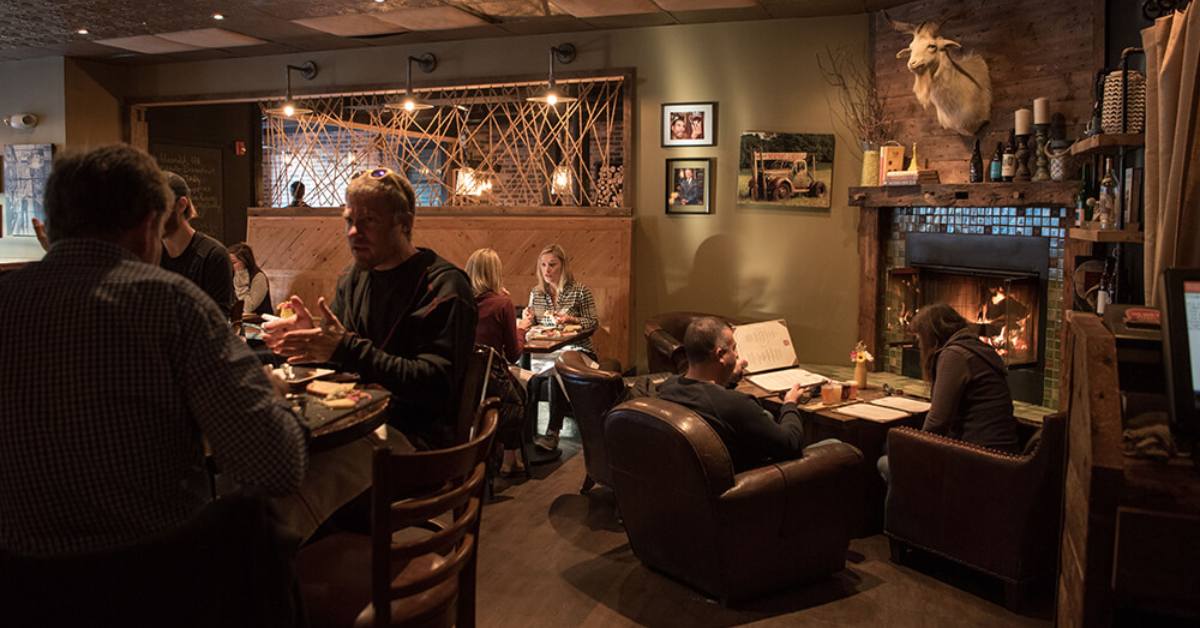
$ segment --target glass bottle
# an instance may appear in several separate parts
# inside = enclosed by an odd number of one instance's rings
[[[1003,149],[1001,142],[997,142],[996,150],[991,159],[989,166],[989,173],[988,180],[992,182],[999,182],[1003,180],[1002,171]]]
[[[970,161],[969,168],[969,183],[982,183],[984,178],[983,173],[983,164],[980,149],[980,144],[978,139],[976,139]]]
[[[1010,130],[1009,138],[1002,157],[1002,176],[1004,182],[1012,182],[1016,172],[1016,149],[1015,130]]]

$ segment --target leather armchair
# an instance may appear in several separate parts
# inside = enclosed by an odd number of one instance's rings
[[[1029,455],[1012,455],[911,428],[901,427],[888,431],[888,450],[891,481],[885,511],[885,533],[891,542],[893,560],[900,563],[910,546],[930,551],[1001,579],[1005,584],[1007,605],[1018,610],[1030,583],[1052,584],[1058,553],[1059,525],[1063,495],[1066,419],[1059,413],[1044,418],[1041,440]]]
[[[665,400],[644,398],[624,402],[611,411],[605,424],[605,438],[616,496],[632,549],[643,563],[682,581],[727,604],[824,577],[843,569],[849,541],[849,504],[862,498],[861,452],[848,444],[838,443],[811,449],[804,458],[778,463],[735,474],[729,454],[716,432],[693,411]]]
[[[626,388],[620,373],[603,370],[591,363],[584,354],[576,351],[567,351],[562,353],[556,361],[555,370],[573,410],[572,415],[579,427],[587,473],[580,492],[586,493],[598,482],[611,487],[608,458],[604,440],[604,421],[609,410],[624,398]]]
[[[682,342],[687,327],[696,318],[711,316],[736,324],[741,322],[717,315],[693,312],[669,312],[652,317],[645,322],[644,333],[646,339],[649,373],[668,372],[682,374],[687,370],[688,364]]]

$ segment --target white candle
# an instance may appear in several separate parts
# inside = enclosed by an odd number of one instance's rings
[[[1034,99],[1033,104],[1033,114],[1034,124],[1050,124],[1049,102],[1047,97],[1039,97]]]
[[[1030,132],[1032,113],[1028,108],[1022,108],[1015,111],[1015,135],[1029,135]]]

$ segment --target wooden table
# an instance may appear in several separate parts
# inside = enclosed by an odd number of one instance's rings
[[[860,471],[865,493],[852,523],[851,535],[856,538],[877,534],[882,530],[884,503],[887,487],[877,471],[876,464],[884,452],[888,429],[902,425],[918,428],[923,424],[925,413],[908,413],[905,417],[887,421],[873,421],[839,413],[837,407],[855,402],[851,400],[827,406],[817,396],[813,401],[799,407],[804,421],[807,441],[812,442],[834,438],[858,448],[864,456]],[[871,374],[866,390],[859,390],[858,401],[868,401],[886,396],[882,388],[884,382],[895,389],[904,391],[908,397],[924,397],[929,388],[920,381],[889,374]],[[765,408],[776,415],[782,405],[782,395],[765,390],[743,379],[738,386],[739,390],[759,399]],[[846,374],[840,367],[825,365],[801,365],[806,370],[840,382]],[[853,367],[845,368],[852,380]]]
[[[569,334],[564,334],[556,338],[539,338],[527,339],[521,357],[521,368],[530,369],[531,355],[542,355],[552,353],[593,335],[597,329],[593,328]]]
[[[384,423],[386,416],[385,411],[392,394],[381,389],[371,388],[372,399],[345,416],[320,426],[312,430],[309,445],[309,452],[319,452],[335,448],[365,436],[375,430]],[[305,405],[306,412],[314,405],[320,403],[309,395],[309,399]]]

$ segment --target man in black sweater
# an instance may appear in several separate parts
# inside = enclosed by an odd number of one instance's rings
[[[465,273],[430,250],[412,245],[412,228],[415,215],[415,195],[411,184],[402,176],[384,167],[357,176],[347,188],[344,218],[354,265],[339,281],[332,309],[323,297],[317,302],[325,320],[318,326],[300,297],[291,297],[295,317],[267,324],[266,343],[292,362],[334,362],[343,370],[359,373],[365,382],[378,383],[394,393],[389,409],[389,424],[404,433],[414,445],[445,446],[454,426],[464,372],[474,343],[477,314],[473,291]]]
[[[235,299],[232,264],[227,249],[217,240],[195,229],[189,222],[198,214],[191,201],[189,186],[181,176],[169,171],[164,171],[169,186],[174,194],[174,200],[163,228],[163,250],[160,264],[163,268],[184,276],[202,289],[218,306],[227,317]]]
[[[773,417],[750,396],[730,388],[739,380],[747,362],[738,358],[736,342],[731,327],[722,320],[707,317],[694,320],[685,331],[684,347],[689,363],[688,371],[684,375],[672,377],[659,386],[659,397],[682,405],[696,412],[716,431],[729,451],[735,471],[739,472],[761,466],[769,462],[800,458],[804,452],[805,435],[797,403],[803,390],[798,384],[784,395],[783,404],[778,417]]]

